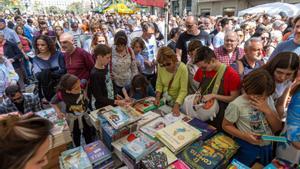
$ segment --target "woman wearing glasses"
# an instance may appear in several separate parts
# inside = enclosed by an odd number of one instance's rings
[[[180,108],[187,94],[188,84],[188,73],[187,68],[184,63],[178,62],[177,56],[171,48],[167,47],[161,47],[158,52],[157,59],[159,64],[158,69],[158,75],[156,85],[156,99],[155,104],[158,105],[162,97],[168,105],[173,107],[172,111],[175,116],[180,115]]]

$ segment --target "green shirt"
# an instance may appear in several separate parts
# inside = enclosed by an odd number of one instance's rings
[[[183,102],[187,94],[188,78],[188,73],[187,68],[185,64],[181,62],[175,75],[174,79],[168,92],[168,93],[173,99],[177,103],[181,105]],[[156,91],[159,92],[163,93],[167,91],[168,89],[169,82],[170,82],[174,74],[169,72],[163,67],[158,66],[158,75],[156,85]]]

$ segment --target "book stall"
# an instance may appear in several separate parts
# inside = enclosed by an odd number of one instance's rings
[[[116,107],[108,106],[94,111],[90,113],[90,119],[97,132],[99,140],[89,144],[67,150],[67,145],[55,154],[58,159],[57,168],[66,169],[91,169],[95,168],[100,169],[124,168],[133,169],[230,169],[250,169],[232,157],[238,152],[239,145],[229,136],[222,132],[217,131],[216,128],[196,118],[189,117],[184,114],[175,117],[172,113],[172,108],[162,103],[160,106],[154,106],[154,98],[146,98],[126,107]],[[62,127],[55,132],[54,148],[71,142],[70,133],[64,120],[57,122],[50,118],[50,120],[56,122],[55,125]],[[258,169],[275,169],[279,168],[286,169],[293,168],[280,159],[275,159],[267,166],[263,166],[257,163],[251,168]],[[50,117],[41,113],[42,117],[48,118]],[[272,138],[265,136],[267,139],[272,140]],[[64,140],[59,137],[65,137]],[[57,134],[59,130],[60,134]]]

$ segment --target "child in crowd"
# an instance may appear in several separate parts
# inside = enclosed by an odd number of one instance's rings
[[[148,81],[145,76],[141,75],[143,74],[139,74],[135,76],[134,76],[132,80],[130,89],[126,90],[123,90],[124,94],[126,100],[130,100],[130,98],[137,100],[147,97],[151,96],[155,97],[155,92],[152,86]],[[129,91],[129,95],[128,96],[127,91]]]
[[[72,133],[73,141],[76,147],[80,145],[81,131],[83,135],[87,144],[93,142],[94,131],[90,124],[88,120],[88,99],[84,94],[80,84],[80,79],[74,75],[70,74],[64,74],[61,78],[59,83],[57,87],[57,92],[51,101],[51,105],[55,110],[59,118],[63,118],[65,115],[70,128]],[[65,103],[66,107],[65,113],[63,113],[61,109],[58,105],[61,102]]]
[[[133,39],[131,43],[131,48],[133,49],[137,62],[138,69],[140,73],[144,73],[143,72],[145,68],[144,62],[144,58],[141,54],[141,53],[145,48],[145,44],[141,37],[137,37]]]
[[[112,79],[111,65],[109,64],[111,60],[111,55],[112,51],[111,48],[106,45],[100,44],[99,44],[95,47],[94,52],[96,59],[95,67],[92,69],[91,73],[89,86],[88,88],[89,96],[93,96],[95,99],[95,105],[96,109],[109,105],[124,105],[124,101],[120,100],[115,100],[115,96],[114,87]]]
[[[240,146],[239,150],[234,158],[248,166],[252,166],[256,161],[258,159],[261,164],[266,165],[272,160],[272,143],[261,140],[261,135],[271,135],[281,129],[281,122],[275,108],[274,102],[271,96],[275,89],[275,83],[271,75],[265,69],[257,69],[245,76],[243,80],[243,88],[245,93],[238,97],[227,106],[224,117],[222,126],[225,131],[235,137]]]

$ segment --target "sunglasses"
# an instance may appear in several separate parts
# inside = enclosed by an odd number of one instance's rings
[[[160,64],[161,67],[166,67],[171,65],[171,63],[167,63],[163,64]]]

